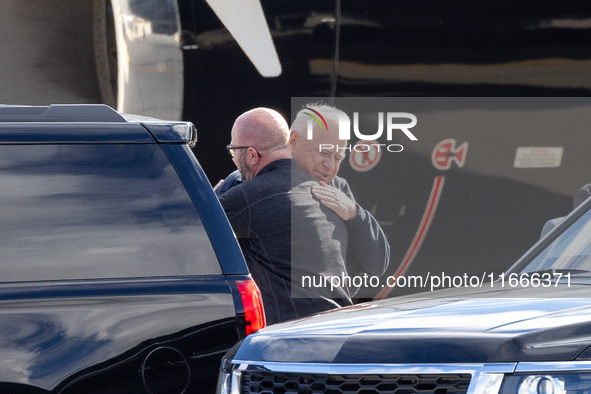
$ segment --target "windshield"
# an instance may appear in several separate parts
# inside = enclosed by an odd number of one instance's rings
[[[537,257],[520,271],[524,273],[545,270],[568,271],[591,271],[591,210],[589,210],[573,224],[553,242],[540,253]]]

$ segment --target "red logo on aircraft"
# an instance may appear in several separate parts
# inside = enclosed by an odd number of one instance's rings
[[[440,142],[433,151],[432,156],[432,162],[436,169],[447,170],[451,167],[451,164],[454,160],[461,169],[465,163],[468,145],[468,142],[465,142],[456,149],[456,143],[455,139],[447,139]]]
[[[357,142],[353,148],[350,158],[350,164],[354,170],[362,172],[370,170],[376,166],[380,159],[382,152],[377,141],[362,141]]]

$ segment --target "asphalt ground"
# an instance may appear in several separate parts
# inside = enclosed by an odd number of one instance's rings
[[[91,20],[91,0],[3,0],[0,15],[0,104],[48,105],[54,103],[99,103],[100,99],[96,80],[93,55]]]

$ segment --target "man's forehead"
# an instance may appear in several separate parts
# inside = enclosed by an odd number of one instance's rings
[[[322,143],[325,144],[331,144],[336,145],[343,146],[347,145],[348,140],[339,140],[338,130],[332,130],[315,130],[311,140],[313,143],[318,144]]]
[[[344,155],[346,144],[342,143],[338,143],[340,144],[324,144],[316,146],[315,145],[316,150],[322,149],[321,150],[322,152],[337,153],[343,155]]]
[[[307,145],[317,148],[321,145],[331,145],[336,147],[337,146],[340,148],[348,145],[348,140],[340,140],[337,138],[332,138],[329,136],[321,136],[317,137],[315,136],[310,140],[304,138]]]

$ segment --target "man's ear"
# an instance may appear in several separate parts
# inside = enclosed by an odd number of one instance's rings
[[[248,156],[247,155],[247,160],[252,164],[250,165],[255,165],[259,160],[260,159],[258,155],[256,150],[253,148],[248,148],[247,152],[246,152]]]
[[[291,131],[289,141],[291,148],[293,154],[293,149],[294,149],[298,141],[299,136],[298,132],[294,130],[295,131]]]

